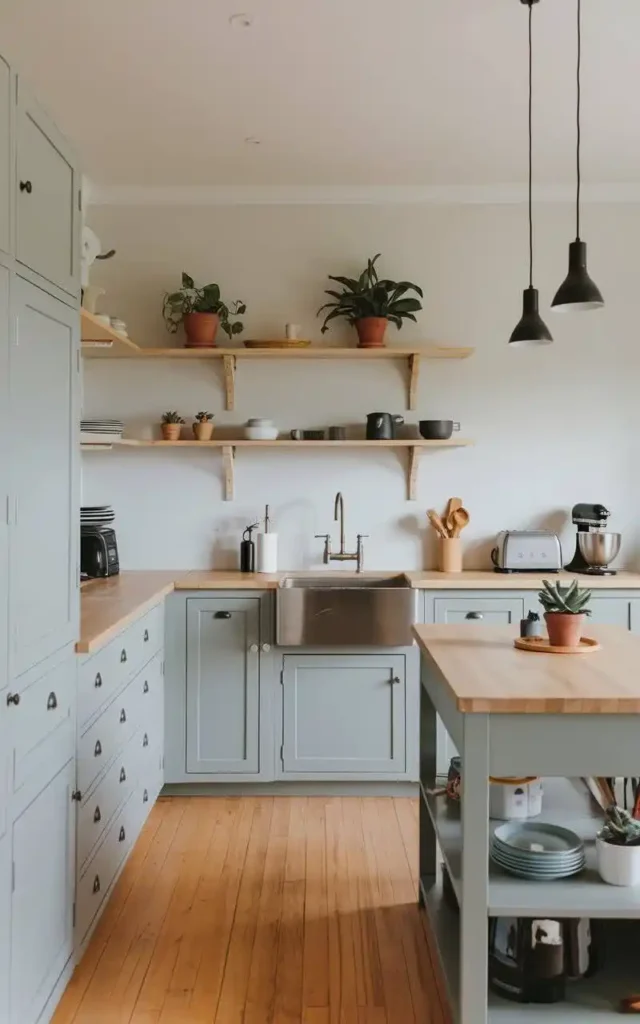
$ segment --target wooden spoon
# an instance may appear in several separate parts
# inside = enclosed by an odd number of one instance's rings
[[[429,509],[426,513],[431,524],[436,531],[438,535],[444,539],[448,539],[449,535],[445,526],[439,514],[433,509]]]
[[[453,524],[452,537],[459,537],[462,530],[469,524],[470,516],[467,510],[462,507],[458,507],[451,515],[451,519]]]
[[[444,517],[444,521],[450,536],[454,536],[453,532],[455,525],[453,519],[453,514],[457,509],[461,508],[463,504],[461,499],[457,497],[451,497],[448,501]]]

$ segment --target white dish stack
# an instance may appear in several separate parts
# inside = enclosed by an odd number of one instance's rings
[[[111,505],[105,506],[82,506],[80,512],[81,529],[95,530],[104,527],[111,528],[115,518],[115,513]]]
[[[109,446],[121,440],[123,435],[124,425],[122,421],[114,419],[83,419],[81,422],[81,444],[88,445],[105,446]]]

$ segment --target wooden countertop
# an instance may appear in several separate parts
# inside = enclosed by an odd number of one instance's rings
[[[565,585],[577,578],[581,586],[592,590],[625,589],[640,589],[640,573],[621,571],[612,576],[596,576],[580,575],[566,572],[533,574],[523,573],[499,573],[489,570],[471,570],[460,573],[446,573],[435,571],[410,571],[405,573],[414,588],[419,589],[467,590],[471,589],[494,590],[542,590],[542,580],[547,578]]]
[[[640,638],[617,626],[597,626],[588,624],[586,633],[602,642],[602,649],[587,655],[562,655],[529,653],[514,649],[513,641],[518,632],[512,627],[470,625],[416,625],[413,630],[420,648],[432,657],[445,680],[460,712],[469,713],[616,714],[640,713],[640,680],[637,669],[640,659]]]
[[[156,604],[174,589],[176,571],[129,571],[110,578],[91,581],[81,588],[81,612],[80,637],[76,645],[76,652],[84,654],[93,652],[102,646],[130,622]]]

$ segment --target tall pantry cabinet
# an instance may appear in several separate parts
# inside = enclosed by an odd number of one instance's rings
[[[79,630],[79,331],[80,181],[73,152],[7,61],[0,56],[0,1024],[45,1024],[50,1019],[73,963],[76,795],[75,731],[76,719],[76,641]]]

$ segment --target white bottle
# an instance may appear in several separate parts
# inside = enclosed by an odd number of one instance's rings
[[[265,532],[257,535],[257,550],[256,567],[258,573],[273,573],[277,572],[277,557],[278,535],[270,531],[270,524],[269,507],[267,504],[265,512]]]

